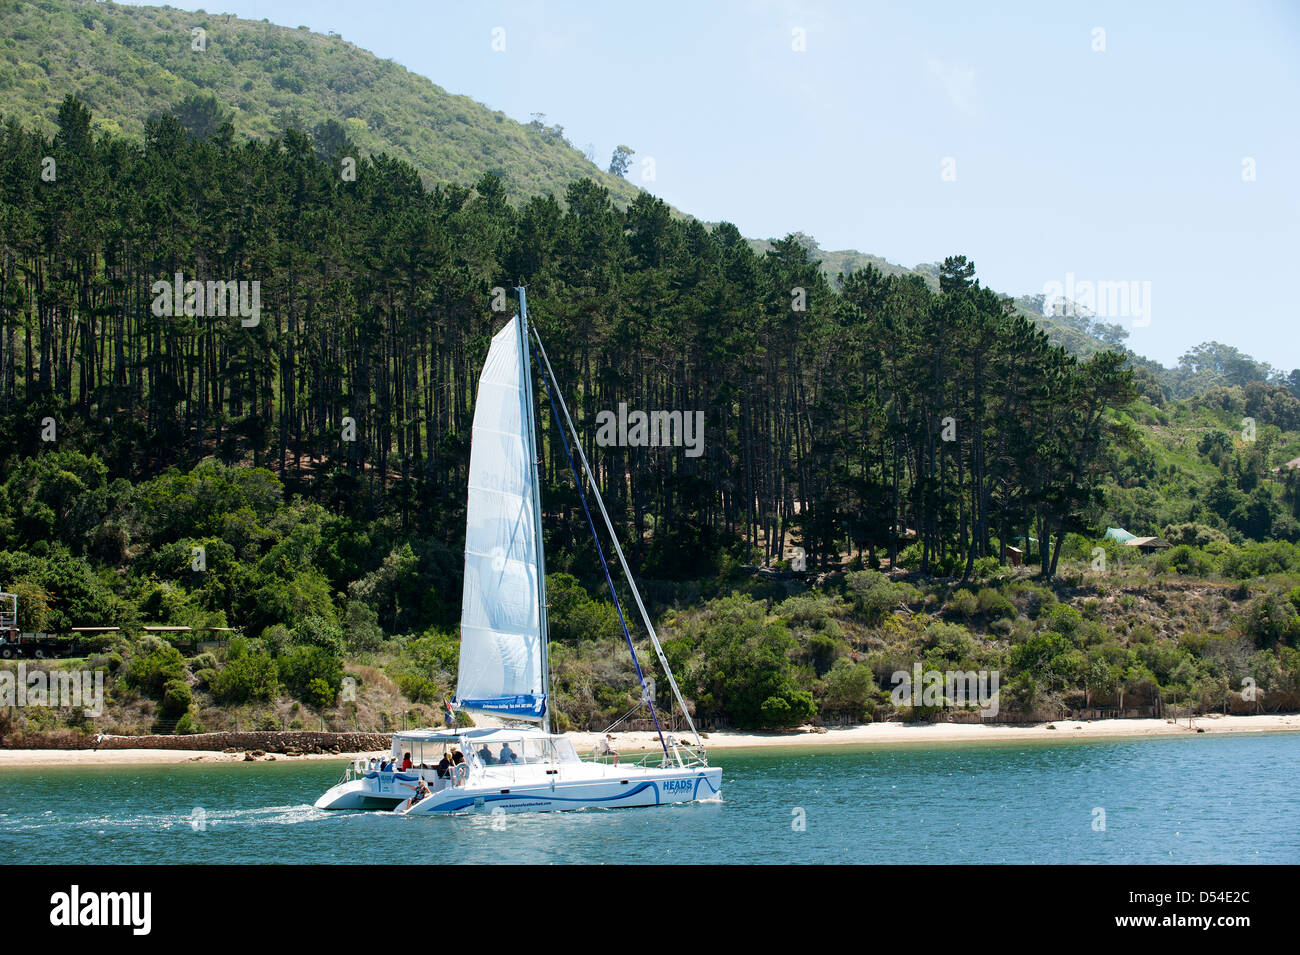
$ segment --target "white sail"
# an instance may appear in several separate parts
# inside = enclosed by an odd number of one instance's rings
[[[521,719],[541,720],[545,711],[545,688],[538,573],[539,554],[535,503],[538,499],[532,457],[525,344],[521,339],[521,320],[517,315],[493,338],[480,379],[472,429],[457,700],[460,707]]]

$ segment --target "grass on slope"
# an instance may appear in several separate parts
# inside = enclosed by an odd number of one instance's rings
[[[30,128],[53,132],[52,119],[65,95],[72,92],[91,108],[101,130],[140,139],[145,121],[193,95],[212,95],[231,113],[237,133],[266,139],[293,124],[311,132],[330,119],[342,123],[362,153],[388,153],[413,164],[429,182],[452,181],[471,186],[484,172],[497,172],[515,201],[549,192],[561,198],[568,184],[586,176],[601,182],[622,205],[639,192],[631,183],[598,169],[556,131],[539,124],[521,124],[464,96],[452,95],[425,78],[344,41],[341,37],[217,14],[74,0],[0,0],[0,112]],[[206,50],[194,51],[192,29],[206,30]]]

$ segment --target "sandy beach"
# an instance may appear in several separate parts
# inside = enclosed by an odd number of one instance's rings
[[[220,751],[196,750],[129,749],[0,749],[0,772],[7,768],[28,768],[76,766],[163,765],[190,763],[241,763],[246,761],[244,750],[232,755]],[[313,754],[290,757],[282,754],[268,754],[255,761],[345,760],[351,754]]]
[[[702,741],[709,750],[762,747],[815,747],[845,745],[887,745],[944,742],[979,744],[984,742],[1077,739],[1095,739],[1197,735],[1198,729],[1210,734],[1300,731],[1300,714],[1235,716],[1209,715],[1196,717],[1190,730],[1186,717],[1177,723],[1164,719],[1121,719],[1086,721],[1067,720],[1023,726],[945,723],[911,724],[884,722],[852,727],[790,733],[713,733]],[[622,752],[635,752],[658,747],[654,733],[631,732],[615,735],[615,747]],[[591,750],[600,734],[595,733],[571,733],[579,751]]]
[[[1208,715],[1196,717],[1190,730],[1186,718],[1176,723],[1165,719],[1068,720],[1025,726],[938,723],[913,725],[887,722],[844,728],[781,733],[712,733],[702,742],[710,750],[777,747],[798,748],[856,745],[886,746],[925,743],[979,743],[1003,741],[1048,741],[1252,733],[1269,732],[1300,732],[1300,714],[1235,716]],[[188,763],[245,763],[245,752],[232,753],[186,750],[136,749],[78,750],[0,749],[0,769],[80,766],[164,765]],[[614,733],[616,750],[627,756],[659,748],[653,732]],[[362,754],[321,754],[294,756],[268,754],[257,761],[342,760]],[[570,733],[579,752],[590,753],[601,733]]]

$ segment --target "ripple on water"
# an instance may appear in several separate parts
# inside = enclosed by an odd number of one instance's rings
[[[503,820],[476,811],[453,817],[398,818],[389,814],[316,810],[311,801],[337,780],[338,765],[293,763],[6,772],[4,813],[0,813],[0,862],[384,862],[398,844],[405,861],[554,863],[709,862],[797,863],[821,861],[1011,863],[1300,862],[1300,834],[1280,821],[1300,813],[1300,794],[1291,779],[1300,756],[1300,733],[1265,736],[980,746],[828,749],[812,755],[796,750],[714,751],[714,762],[724,769],[724,793],[703,804],[628,810],[599,809],[559,814],[508,814]],[[1106,808],[1106,831],[1092,829],[1094,807]]]

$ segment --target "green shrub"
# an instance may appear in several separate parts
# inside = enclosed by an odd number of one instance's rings
[[[344,645],[343,632],[334,620],[315,615],[308,615],[293,629],[293,642],[298,645],[320,649],[335,657],[342,653]]]
[[[789,597],[775,607],[774,611],[792,626],[825,631],[835,635],[839,632],[838,626],[831,616],[836,607],[836,599],[822,594],[808,593]]]
[[[1016,609],[1010,600],[997,591],[991,588],[982,588],[979,592],[977,598],[977,606],[978,612],[992,619],[1012,618],[1016,617]]]
[[[944,711],[944,706],[903,706],[898,708],[896,712],[899,719],[904,723],[925,722],[933,722],[938,715]]]
[[[1048,610],[1058,602],[1056,596],[1049,588],[1028,582],[1020,582],[1007,589],[1007,593],[1015,604],[1019,607],[1032,619],[1037,619],[1044,611]]]
[[[688,620],[683,632],[664,646],[686,694],[695,700],[698,714],[741,728],[762,728],[797,725],[810,719],[816,711],[810,694],[800,683],[803,675],[791,662],[791,655],[798,650],[798,644],[783,620],[769,620],[765,604],[736,594],[708,602],[699,615]]]
[[[548,620],[552,640],[576,645],[585,640],[605,641],[621,639],[622,631],[615,608],[607,601],[593,599],[577,579],[568,573],[547,574],[547,597],[550,608]]]
[[[1077,533],[1067,533],[1061,548],[1060,558],[1064,560],[1090,561],[1093,549],[1096,545],[1093,540]]]
[[[218,674],[212,689],[219,702],[238,704],[258,700],[272,700],[279,689],[278,667],[275,660],[263,652],[246,654],[232,661]]]
[[[882,573],[872,570],[850,572],[845,578],[846,592],[855,610],[869,623],[875,624],[894,607],[899,604],[901,595],[898,588]]]
[[[1224,574],[1235,579],[1247,579],[1277,573],[1295,572],[1300,571],[1300,549],[1286,541],[1255,542],[1251,541],[1232,551],[1225,553],[1221,559],[1221,566]]]
[[[174,719],[187,712],[193,701],[190,688],[184,679],[169,679],[165,684],[159,713],[162,718],[169,719]]]
[[[337,697],[337,689],[321,678],[317,677],[310,680],[302,696],[304,701],[318,709],[322,709],[332,705]]]
[[[784,728],[801,725],[809,720],[815,715],[816,709],[811,695],[808,691],[788,689],[778,695],[769,696],[761,705],[761,725],[768,728]]]
[[[183,680],[185,669],[185,659],[178,649],[161,641],[147,639],[150,649],[133,657],[125,667],[124,678],[128,685],[155,699],[162,697],[166,683],[172,680]]]
[[[87,666],[92,670],[104,670],[110,674],[117,673],[123,664],[123,658],[121,654],[113,653],[91,655],[87,660]]]
[[[969,589],[961,588],[955,592],[946,605],[945,610],[968,619],[976,614],[978,607],[978,600],[976,594]]]
[[[897,561],[898,565],[907,569],[919,569],[921,565],[923,550],[921,544],[915,543],[907,546],[898,554]]]
[[[299,645],[288,650],[276,660],[279,676],[291,694],[301,700],[315,706],[331,704],[336,698],[343,680],[343,666],[339,657],[318,645]],[[327,704],[313,702],[327,697]]]
[[[808,637],[804,647],[804,655],[808,662],[813,666],[816,673],[820,675],[824,674],[829,670],[843,650],[842,642],[828,633],[820,632],[815,632]]]
[[[1290,601],[1272,592],[1253,597],[1246,605],[1240,621],[1243,632],[1254,640],[1258,647],[1269,647],[1280,643],[1295,644],[1300,635],[1300,618]]]
[[[1172,524],[1165,526],[1162,532],[1162,538],[1172,545],[1186,545],[1190,547],[1202,547],[1213,542],[1227,543],[1228,539],[1226,534],[1210,526],[1195,522],[1188,522],[1176,525]]]
[[[845,718],[854,722],[869,721],[874,710],[874,699],[876,687],[874,674],[870,667],[841,657],[825,676],[820,708],[825,715]]]
[[[354,652],[376,650],[382,646],[385,638],[384,632],[378,623],[378,616],[370,606],[360,601],[353,600],[348,602],[345,613],[344,638],[349,649]]]
[[[1173,572],[1183,575],[1203,577],[1215,573],[1215,562],[1198,548],[1185,544],[1181,544],[1158,553],[1155,558],[1154,566],[1157,573],[1166,573]]]
[[[1068,636],[1074,635],[1079,629],[1083,621],[1081,613],[1070,605],[1058,603],[1050,608],[1044,616],[1050,629]]]
[[[442,695],[442,689],[436,682],[429,678],[420,674],[408,671],[395,674],[394,679],[399,689],[405,697],[413,702],[434,702],[440,700]]]
[[[174,730],[175,735],[189,735],[198,734],[205,731],[194,714],[190,712],[186,712],[178,721]]]

